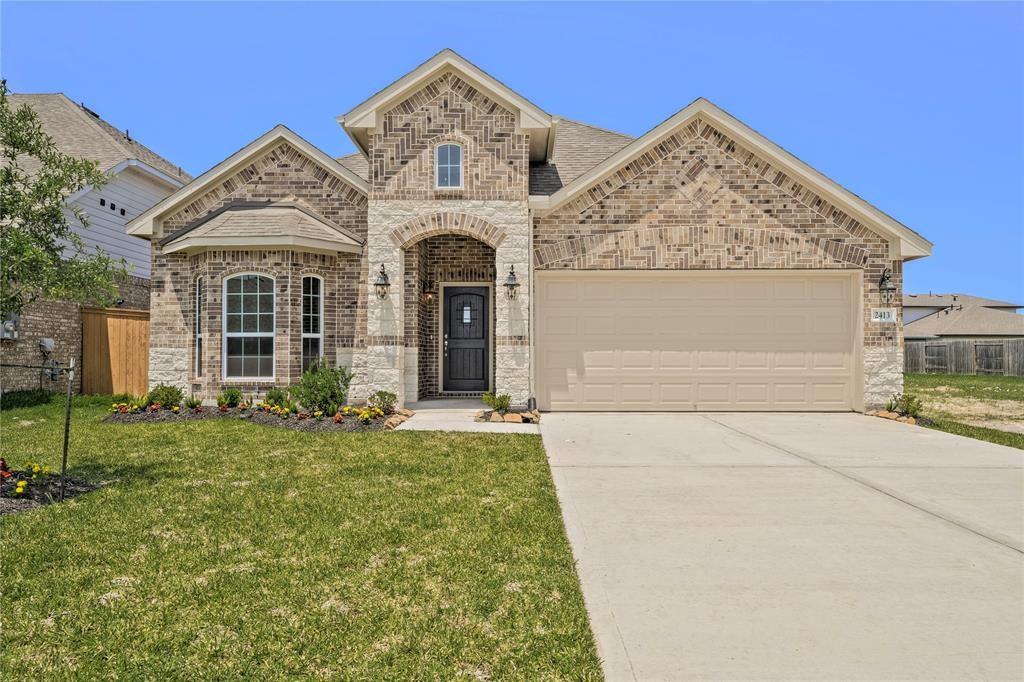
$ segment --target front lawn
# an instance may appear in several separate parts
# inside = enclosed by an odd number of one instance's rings
[[[919,396],[923,402],[923,415],[932,422],[929,426],[945,431],[1024,449],[1024,378],[1003,376],[985,375],[909,374],[905,376],[905,391]]]
[[[306,434],[232,420],[128,425],[101,423],[106,410],[94,401],[79,401],[72,429],[71,475],[109,483],[79,498],[2,518],[2,678],[171,678],[518,679],[599,678],[601,673],[541,441],[536,436],[405,432]],[[63,407],[58,402],[0,412],[3,455],[13,467],[27,460],[58,467]]]

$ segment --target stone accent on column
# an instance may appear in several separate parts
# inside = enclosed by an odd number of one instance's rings
[[[867,347],[863,348],[864,372],[864,396],[865,410],[883,408],[887,402],[894,394],[903,392],[903,372],[904,352],[902,347],[897,346],[889,347]]]
[[[525,405],[531,395],[530,384],[530,330],[531,276],[530,239],[528,232],[508,235],[496,250],[495,323],[496,362],[495,373],[495,393],[509,393],[513,405]],[[513,265],[519,285],[515,299],[508,298],[504,284]]]
[[[394,306],[395,317],[384,320],[379,309],[369,306],[368,333],[370,337],[387,322],[399,345],[403,342],[404,329],[400,312],[400,268],[404,262],[402,250],[427,237],[450,233],[471,237],[495,248],[495,284],[494,288],[495,330],[495,393],[509,393],[514,404],[524,404],[530,396],[529,316],[531,259],[529,249],[531,225],[526,201],[470,200],[370,200],[368,216],[368,248],[371,286],[380,262],[387,262],[393,285],[389,303]],[[503,284],[513,263],[521,286],[514,302],[507,299]],[[404,399],[411,399],[416,389],[405,385],[412,373],[403,367],[399,379],[391,383],[403,389],[387,388]],[[381,376],[378,372],[368,382],[373,390],[384,387],[373,388]],[[406,354],[401,359],[404,366]]]
[[[191,354],[189,346],[184,346],[167,347],[151,346],[149,350],[149,374],[148,383],[150,389],[159,384],[173,385],[181,388],[186,395],[191,394],[191,387],[188,380],[191,360]]]
[[[419,390],[419,380],[418,347],[405,347],[405,365],[404,372],[405,394],[404,403],[417,402]]]

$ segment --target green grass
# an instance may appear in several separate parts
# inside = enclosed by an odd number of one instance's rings
[[[929,427],[942,431],[1024,450],[1024,434],[970,425],[954,421],[942,419],[935,419],[925,424]]]
[[[1024,422],[1024,378],[986,375],[908,374],[905,377],[905,391],[919,396],[924,404],[922,415],[931,422],[926,424],[935,429],[1012,447],[1024,449],[1024,434],[968,423],[966,421],[987,422]]]
[[[939,390],[952,397],[974,398],[982,400],[1011,400],[1024,402],[1024,378],[992,375],[910,374],[905,376],[905,390],[909,393],[929,393]]]
[[[300,677],[358,679],[596,679],[602,676],[550,475],[539,437],[518,435],[420,433],[308,434],[232,421],[134,425],[100,424],[105,412],[96,401],[77,401],[72,432],[72,474],[111,482],[106,487],[73,500],[1,519],[3,572],[0,677],[7,679],[78,678],[219,679]],[[14,467],[30,458],[55,467],[59,462],[63,407],[59,398],[48,404],[0,412],[4,455]]]

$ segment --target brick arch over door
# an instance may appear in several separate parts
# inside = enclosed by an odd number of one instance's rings
[[[418,217],[405,223],[391,232],[391,239],[396,245],[404,249],[428,237],[447,234],[464,235],[478,240],[495,249],[505,240],[506,234],[504,230],[493,225],[482,218],[463,213],[453,212],[440,212],[426,216]]]

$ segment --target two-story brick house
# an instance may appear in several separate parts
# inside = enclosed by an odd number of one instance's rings
[[[171,382],[208,399],[230,384],[251,392],[296,382],[305,365],[319,357],[354,368],[353,401],[385,388],[407,401],[497,391],[550,410],[637,409],[851,410],[880,403],[902,387],[902,336],[898,316],[902,263],[931,253],[927,240],[826,178],[704,99],[696,101],[637,139],[551,115],[447,49],[337,119],[359,153],[334,160],[283,126],[276,127],[131,222],[129,233],[151,239],[153,274],[150,383]],[[895,324],[871,312],[876,308],[896,309]]]

